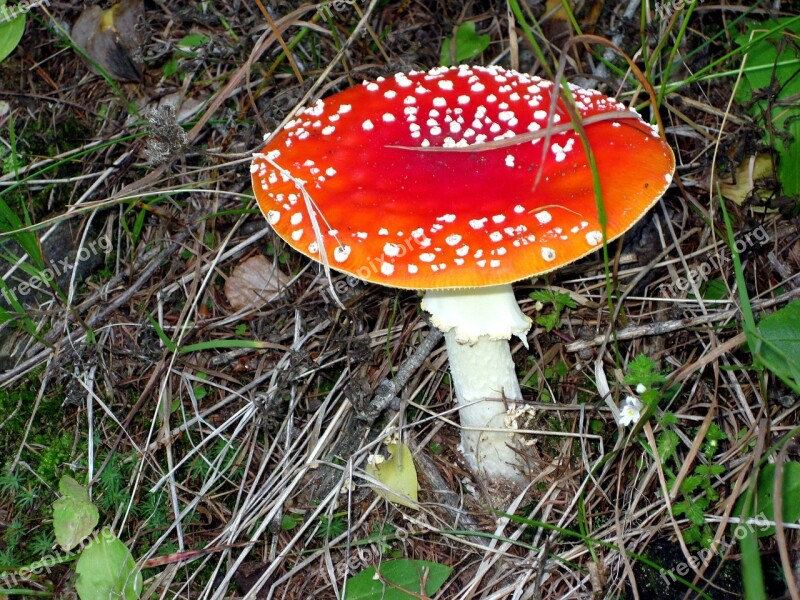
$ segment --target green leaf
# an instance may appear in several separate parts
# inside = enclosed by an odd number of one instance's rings
[[[379,455],[374,455],[381,458],[366,465],[366,472],[381,482],[382,487],[373,486],[374,490],[389,501],[415,510],[419,510],[418,499],[418,480],[412,454],[407,446],[402,443],[386,445],[391,457],[384,459]]]
[[[800,22],[795,18],[752,23],[749,29],[736,38],[736,42],[746,50],[746,66],[742,83],[737,90],[736,99],[749,108],[749,112],[764,128],[764,141],[775,150],[779,157],[778,178],[786,195],[800,197],[800,171],[796,167],[800,159],[800,108],[795,100],[800,93],[800,78],[797,73],[800,68],[800,47],[791,40],[800,34]],[[755,38],[773,29],[777,31],[751,45],[751,33]]]
[[[640,384],[644,385],[647,389],[654,387],[654,384],[661,384],[666,380],[664,376],[658,372],[656,363],[644,354],[640,354],[627,364],[627,374],[624,379],[624,382],[630,385],[635,386]]]
[[[560,324],[560,314],[556,311],[547,314],[541,315],[536,317],[535,322],[539,325],[545,328],[548,333],[555,327]]]
[[[5,7],[5,1],[0,2],[0,35],[0,63],[12,53],[19,43],[25,30],[26,20],[26,13],[22,12],[19,16],[11,20],[4,20],[8,14],[13,14],[11,10]]]
[[[795,300],[783,308],[761,319],[758,324],[753,334],[757,340],[756,347],[756,360],[771,371],[796,392],[800,394],[800,300]]]
[[[453,37],[446,37],[441,48],[440,61],[442,66],[451,66],[455,64],[461,64],[478,55],[488,48],[490,41],[490,35],[480,35],[476,34],[476,27],[474,22],[464,22],[457,28],[455,36],[455,63],[452,62],[451,46],[453,45]]]
[[[178,72],[179,68],[179,64],[177,59],[173,57],[166,61],[162,67],[162,72],[165,78],[168,78]]]
[[[684,494],[689,495],[695,491],[701,484],[703,478],[697,474],[686,476],[681,485],[681,490]]]
[[[792,523],[800,520],[800,503],[796,500],[800,495],[800,462],[793,461],[784,463],[782,475],[782,521],[786,523]],[[761,469],[758,478],[755,505],[751,512],[757,518],[775,521],[773,490],[774,492],[775,464],[768,464]],[[775,534],[775,527],[769,526],[744,526],[748,529],[754,529],[759,538]],[[745,497],[740,497],[732,514],[741,517]]]
[[[108,528],[104,528],[100,533],[82,552],[75,569],[77,576],[76,587],[80,600],[106,600],[110,598],[124,598],[124,600],[135,600],[140,597],[143,585],[143,579],[129,550]]]
[[[703,507],[699,501],[697,501],[688,503],[687,510],[684,512],[689,520],[696,525],[702,525],[705,521],[705,517]]]
[[[178,41],[177,46],[187,48],[199,47],[209,42],[210,38],[202,34],[194,33],[185,36]]]
[[[703,299],[708,300],[717,300],[726,299],[728,296],[728,288],[725,282],[721,279],[714,278],[705,282],[700,287],[700,292]]]
[[[290,531],[296,528],[299,523],[298,519],[293,516],[289,515],[283,515],[281,522],[281,527],[280,525],[282,531]]]
[[[59,483],[59,489],[62,496],[53,503],[53,523],[56,540],[65,551],[69,552],[91,533],[99,522],[99,513],[97,507],[89,501],[88,490],[68,475],[63,475]]]
[[[441,564],[427,561],[408,559],[398,559],[385,562],[377,567],[369,567],[347,580],[345,600],[409,600],[420,598],[423,593],[427,597],[432,597],[452,573],[452,568]],[[421,584],[425,582],[424,592]]]

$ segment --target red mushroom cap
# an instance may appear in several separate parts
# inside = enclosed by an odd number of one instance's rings
[[[602,242],[591,173],[581,141],[572,129],[553,133],[543,159],[542,138],[486,149],[484,144],[546,129],[553,82],[500,68],[460,66],[379,78],[333,95],[304,110],[273,137],[255,157],[251,169],[256,198],[267,219],[281,237],[301,253],[361,279],[398,288],[429,289],[476,287],[507,283],[558,268],[596,250]],[[571,89],[582,116],[591,120],[584,126],[598,166],[610,240],[620,236],[651,208],[670,184],[675,162],[669,146],[632,110],[595,90]],[[571,123],[560,99],[553,118],[557,126]],[[621,111],[620,119],[596,120],[598,114]]]

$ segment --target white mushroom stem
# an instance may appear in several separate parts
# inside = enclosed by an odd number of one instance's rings
[[[506,481],[520,484],[523,480],[523,461],[514,448],[518,446],[513,430],[507,426],[508,409],[523,398],[521,393],[509,347],[509,339],[515,334],[527,345],[525,336],[531,325],[530,319],[521,312],[510,284],[490,287],[453,290],[428,290],[422,300],[422,308],[432,314],[432,323],[444,332],[452,379],[458,403],[462,433],[462,451],[473,473],[492,482]]]

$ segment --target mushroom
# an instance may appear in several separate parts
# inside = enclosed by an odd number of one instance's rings
[[[273,135],[253,160],[251,171],[256,198],[268,222],[289,245],[314,260],[363,280],[397,288],[425,290],[422,306],[444,332],[462,430],[462,451],[473,474],[492,487],[522,484],[527,479],[521,441],[513,428],[515,417],[525,408],[508,342],[516,334],[525,345],[531,320],[519,309],[510,283],[569,264],[598,249],[604,242],[588,160],[562,100],[551,108],[553,82],[501,68],[459,66],[378,78],[317,101]],[[635,111],[595,90],[570,88],[596,162],[607,220],[606,238],[611,241],[624,233],[656,203],[671,182],[675,159],[669,147]]]

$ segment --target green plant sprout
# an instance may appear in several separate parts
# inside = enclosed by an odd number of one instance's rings
[[[546,314],[541,314],[535,318],[535,322],[543,327],[549,332],[560,324],[561,315],[565,308],[576,308],[576,304],[569,294],[547,289],[539,289],[530,293],[529,297],[542,305],[541,308],[537,305],[539,311],[547,305],[552,305],[552,311]]]

